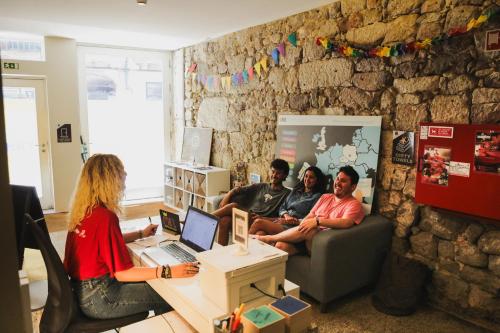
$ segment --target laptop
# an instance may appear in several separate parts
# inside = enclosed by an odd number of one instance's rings
[[[191,206],[189,206],[179,241],[174,241],[160,247],[149,247],[144,250],[144,254],[158,264],[163,265],[167,264],[172,265],[184,262],[192,262],[196,261],[196,253],[212,249],[212,247],[219,221],[218,217]]]
[[[181,230],[179,216],[180,215],[160,209],[159,211],[161,223],[163,231],[164,231],[171,234],[177,235],[181,233]]]

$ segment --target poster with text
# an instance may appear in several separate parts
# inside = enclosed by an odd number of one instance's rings
[[[422,183],[429,184],[444,186],[448,186],[448,182],[449,168],[451,157],[451,148],[447,147],[425,146],[424,151],[422,158],[423,162],[422,173]]]
[[[475,136],[474,161],[474,167],[475,171],[491,173],[495,174],[500,175],[500,131],[489,130],[487,131],[477,131]]]
[[[397,164],[410,165],[414,165],[414,133],[405,131],[393,131],[393,136],[392,159],[392,163]]]

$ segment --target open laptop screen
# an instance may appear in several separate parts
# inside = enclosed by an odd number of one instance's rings
[[[180,241],[199,252],[209,250],[211,250],[215,235],[218,224],[218,218],[210,214],[190,206],[187,213],[181,236]]]

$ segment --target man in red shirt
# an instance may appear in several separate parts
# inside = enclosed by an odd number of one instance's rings
[[[260,240],[272,244],[292,255],[305,251],[310,255],[312,241],[313,237],[322,230],[333,228],[345,229],[356,225],[362,222],[364,215],[363,209],[361,204],[352,194],[356,188],[359,178],[358,173],[350,166],[345,166],[340,168],[334,183],[333,193],[322,195],[316,204],[298,226],[284,231],[275,235],[256,236]]]

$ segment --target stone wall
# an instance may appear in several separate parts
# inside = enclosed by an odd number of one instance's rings
[[[248,68],[270,52],[292,32],[296,32],[300,44],[296,48],[286,42],[286,56],[280,65],[271,65],[261,78],[226,92],[221,90],[208,91],[191,79],[185,81],[185,112],[186,126],[214,127],[211,163],[231,170],[232,180],[245,182],[250,172],[260,173],[266,181],[269,162],[274,158],[277,114],[338,115],[382,115],[383,129],[377,188],[376,210],[394,221],[393,250],[426,263],[433,271],[433,278],[428,287],[431,302],[459,315],[495,325],[500,324],[500,227],[478,221],[439,213],[430,208],[417,206],[414,201],[416,168],[391,164],[392,130],[416,130],[419,121],[462,123],[494,123],[500,120],[500,88],[499,53],[483,53],[485,30],[500,26],[498,19],[490,21],[487,26],[424,51],[399,57],[359,59],[342,57],[335,53],[330,54],[315,44],[315,37],[324,36],[360,47],[369,47],[436,36],[452,27],[463,25],[486,9],[495,5],[495,1],[457,0],[343,0],[327,6],[225,36],[219,39],[185,49],[185,67],[197,62],[197,72],[206,75],[227,75]]]

